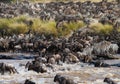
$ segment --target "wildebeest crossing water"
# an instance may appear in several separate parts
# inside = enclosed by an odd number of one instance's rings
[[[107,84],[103,82],[103,81],[105,77],[109,77],[115,81],[119,83],[120,81],[119,82],[120,77],[119,75],[120,71],[119,73],[119,68],[116,67],[112,68],[94,68],[91,64],[91,66],[88,65],[83,63],[73,64],[63,64],[63,67],[62,65],[60,69],[60,66],[55,65],[56,67],[56,71],[54,72],[51,70],[46,73],[41,73],[43,74],[39,73],[39,74],[33,71],[29,71],[25,70],[24,66],[21,66],[20,68],[20,64],[24,64],[23,65],[27,63],[27,61],[31,61],[29,60],[3,60],[1,61],[0,59],[0,62],[3,62],[13,64],[16,68],[19,73],[18,75],[17,73],[13,75],[13,74],[10,75],[9,73],[5,73],[5,75],[1,75],[0,78],[1,78],[0,83],[3,84],[14,84],[18,83],[21,84],[21,83],[23,84],[26,79],[28,79],[36,83],[37,84],[54,84],[53,79],[54,81],[54,75],[55,77],[56,73],[58,73],[62,75],[63,74],[70,77],[71,78],[72,78],[76,81],[74,82],[79,82],[79,84],[90,83],[105,84]],[[112,62],[111,60],[110,62]]]

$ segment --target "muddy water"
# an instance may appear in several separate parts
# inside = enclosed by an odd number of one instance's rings
[[[42,73],[37,73],[33,71],[27,71],[25,68],[24,63],[25,65],[27,61],[31,61],[33,59],[26,59],[22,60],[0,60],[0,62],[3,62],[13,64],[16,68],[18,70],[19,74],[11,74],[7,73],[4,75],[0,75],[0,84],[24,84],[25,79],[29,79],[35,82],[37,83],[35,84],[57,84],[53,82],[53,79],[56,73],[58,73],[62,74],[67,75],[74,79],[75,82],[79,84],[107,84],[103,82],[103,81],[105,77],[109,77],[115,81],[118,83],[116,84],[120,84],[120,68],[118,67],[102,68],[96,68],[92,65],[89,65],[84,63],[68,64],[59,65],[58,67],[58,65],[54,65],[54,71],[50,70],[46,73],[40,74]],[[112,63],[112,64],[119,63],[120,61],[120,60],[109,60],[105,62]],[[21,66],[22,65],[24,66]]]

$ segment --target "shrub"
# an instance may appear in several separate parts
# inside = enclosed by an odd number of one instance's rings
[[[71,30],[76,30],[84,26],[85,24],[81,21],[77,22],[75,22],[65,23],[64,26],[65,28],[69,28]]]
[[[29,17],[24,15],[20,15],[22,16],[19,16],[12,18],[12,20],[19,23],[20,21],[20,23],[23,22],[24,22],[32,18]]]
[[[70,31],[75,31],[84,26],[85,24],[81,21],[77,22],[64,23],[63,25],[64,26],[58,29],[59,33],[59,36],[65,36],[70,34],[72,32]]]
[[[7,19],[0,19],[0,29],[1,33],[0,31],[1,34],[5,29],[5,34],[6,36],[9,29],[9,26],[8,25],[12,23],[11,20]]]
[[[89,26],[93,29],[94,29],[95,32],[101,34],[111,34],[109,33],[113,30],[113,26],[108,24],[106,24],[104,25],[100,23],[95,23],[97,24],[92,24]]]
[[[23,34],[27,32],[28,32],[28,28],[27,25],[26,25],[23,23],[11,23],[13,24],[9,24],[9,29],[8,33],[9,35],[18,34],[16,35],[20,34]]]
[[[33,32],[38,34],[39,33],[41,32],[41,28],[42,22],[40,19],[35,19],[35,18],[31,20],[33,21],[32,30]]]
[[[20,34],[23,33],[23,34],[29,31],[29,27],[30,28],[32,29],[32,33],[37,34],[41,34],[41,33],[46,35],[61,36],[69,35],[71,32],[71,31],[75,31],[80,28],[84,26],[84,23],[82,21],[78,22],[65,23],[62,25],[64,26],[58,29],[56,27],[56,22],[54,21],[43,21],[37,18],[34,18],[26,16],[20,16],[18,17],[8,19],[6,18],[4,19],[0,19],[0,30],[6,30],[6,35]],[[29,20],[32,20],[33,22],[32,26],[28,25],[27,26],[27,22],[29,22]]]
[[[22,18],[17,17],[16,18],[6,19],[8,18],[0,19],[0,31],[1,31],[5,30],[6,34],[4,35],[11,35],[16,34],[25,33],[27,31],[27,27],[25,23],[22,22],[24,21],[20,19]]]
[[[52,21],[43,21],[39,19],[35,18],[33,20],[32,31],[37,34],[41,34],[42,33],[46,35],[55,35],[56,36],[57,35],[56,22]]]
[[[48,21],[46,22],[42,22],[43,26],[42,24],[41,29],[42,31],[41,32],[46,34],[47,35],[52,35],[56,36],[58,34],[56,26],[56,22],[54,21]]]

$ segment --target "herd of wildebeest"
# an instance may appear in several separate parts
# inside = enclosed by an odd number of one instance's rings
[[[3,37],[0,37],[0,52],[11,52],[15,53],[19,52],[21,53],[25,52],[30,53],[35,53],[39,56],[34,57],[33,61],[28,61],[26,65],[25,66],[28,70],[32,70],[37,72],[38,73],[45,73],[47,72],[47,68],[51,68],[54,72],[54,64],[61,65],[63,64],[61,63],[69,63],[67,64],[74,63],[83,62],[85,63],[92,64],[96,67],[108,67],[115,66],[120,67],[120,65],[111,65],[106,63],[105,64],[103,60],[108,59],[118,59],[120,58],[115,55],[120,53],[120,34],[117,30],[120,26],[120,1],[107,2],[107,0],[103,0],[100,2],[93,2],[89,1],[83,2],[60,2],[38,3],[31,3],[27,1],[15,3],[8,4],[4,3],[0,3],[0,17],[3,18],[10,18],[18,16],[24,14],[26,14],[33,17],[38,17],[43,20],[55,20],[56,22],[56,27],[59,28],[59,24],[62,22],[75,22],[81,20],[85,22],[87,26],[84,27],[72,32],[69,37],[65,38],[63,37],[57,38],[52,36],[46,36],[43,34],[39,35],[35,35],[29,32],[29,34],[23,34],[10,36],[6,36],[2,35]],[[114,28],[110,34],[106,35],[101,34],[93,33],[93,30],[89,28],[89,24],[93,23],[94,21],[99,22],[103,24],[108,24],[113,25]],[[6,72],[15,73],[19,73],[15,67],[13,65],[4,63],[0,63],[0,73],[3,74]],[[54,82],[59,82],[59,84],[75,84],[73,81],[66,77],[59,74],[55,74],[57,75],[54,78]],[[104,82],[106,82],[110,84],[116,84],[111,79],[107,78],[105,78]],[[35,84],[35,83],[28,80],[27,81],[26,79],[25,84]],[[0,32],[2,34],[4,32]],[[3,59],[5,58],[0,58]]]
[[[115,25],[116,27],[120,26],[120,17],[119,19],[120,13],[120,1],[118,0],[114,0],[111,2],[107,2],[107,0],[103,0],[99,2],[93,2],[89,1],[83,2],[71,2],[73,1],[67,2],[58,2],[40,3],[30,3],[30,2],[26,0],[22,2],[21,2],[6,4],[2,3],[1,1],[0,6],[0,17],[3,18],[10,18],[22,15],[28,15],[30,16],[39,18],[43,20],[55,20],[57,23],[57,27],[59,27],[59,23],[65,21],[69,22],[74,21],[82,20],[83,21],[87,24],[89,24],[91,22],[98,21],[104,24],[108,23],[111,24]]]

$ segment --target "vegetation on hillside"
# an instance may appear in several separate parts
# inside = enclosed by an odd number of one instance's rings
[[[89,26],[93,29],[94,29],[95,32],[99,34],[108,34],[106,35],[110,34],[111,31],[112,33],[113,27],[113,26],[109,24],[106,24],[104,25],[100,23],[95,23],[97,24],[92,24]]]
[[[67,35],[72,31],[74,31],[84,26],[84,24],[81,20],[81,22],[67,23],[63,24],[62,28],[56,28],[56,22],[54,21],[43,21],[37,18],[34,18],[26,16],[21,16],[13,18],[7,19],[8,18],[0,19],[0,31],[6,30],[5,31],[5,35],[21,34],[22,33],[24,34],[28,32],[31,27],[31,32],[35,34],[39,34],[44,33],[46,35],[61,36]],[[33,24],[31,26],[27,23],[31,20],[33,21]]]
[[[64,23],[61,27],[57,28],[56,27],[56,22],[54,21],[43,21],[37,18],[30,17],[28,16],[23,16],[25,15],[17,17],[6,19],[8,18],[1,18],[0,21],[0,31],[5,31],[5,35],[21,34],[29,33],[28,32],[30,28],[31,30],[31,32],[35,34],[41,34],[41,33],[46,35],[61,36],[65,36],[70,34],[72,32],[70,31],[75,31],[79,29],[80,28],[84,27],[85,25],[83,21],[73,22],[68,23]],[[108,24],[102,25],[104,24],[98,23],[94,24],[91,24],[90,27],[91,28],[93,29],[95,33],[107,35],[109,35],[113,29],[114,29],[112,25]],[[33,21],[33,24],[31,26],[27,23],[31,20]],[[118,28],[119,33],[120,32],[120,28]]]

